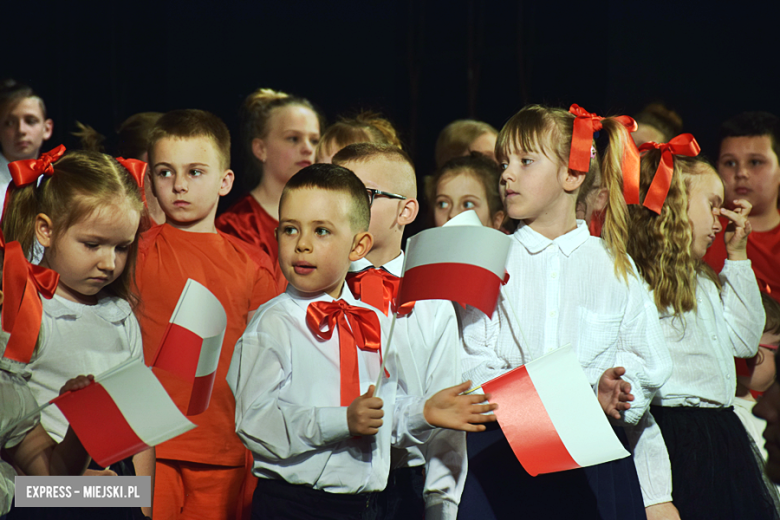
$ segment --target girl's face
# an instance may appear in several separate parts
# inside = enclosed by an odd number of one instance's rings
[[[468,172],[457,172],[444,175],[439,181],[436,188],[436,195],[434,207],[434,219],[436,228],[442,226],[452,218],[466,210],[475,210],[480,220],[484,226],[493,227],[485,188],[481,182],[473,175]]]
[[[263,175],[272,177],[285,184],[297,171],[314,163],[314,152],[320,137],[319,121],[315,113],[307,107],[296,105],[289,105],[274,109],[270,117],[268,134],[263,138],[256,138],[253,142],[253,151],[255,155],[263,164]]]
[[[718,176],[713,172],[693,176],[690,183],[688,215],[693,231],[692,254],[696,259],[701,259],[722,228],[718,217],[720,208],[723,202],[724,194],[723,184]]]
[[[46,248],[41,264],[59,273],[60,279],[56,294],[71,301],[91,305],[97,303],[97,294],[121,275],[127,263],[130,248],[135,238],[140,220],[140,213],[126,204],[99,207],[88,216],[61,233],[57,238],[53,241],[51,220],[43,214],[38,215],[36,222],[36,235],[40,243]]]

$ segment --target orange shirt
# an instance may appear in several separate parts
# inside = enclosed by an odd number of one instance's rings
[[[766,292],[776,300],[780,301],[780,225],[766,232],[753,231],[748,237],[747,248],[747,255],[757,279],[761,291]],[[722,231],[715,239],[705,255],[703,260],[719,273],[723,267],[727,254]],[[724,229],[728,223],[728,219],[721,217],[721,223]]]
[[[227,326],[210,403],[206,412],[188,418],[199,427],[156,447],[157,458],[179,460],[222,466],[242,466],[245,461],[245,448],[235,432],[235,400],[225,380],[235,345],[246,328],[248,313],[278,294],[270,269],[270,261],[257,249],[254,257],[247,253],[251,248],[232,237],[219,233],[191,233],[164,224],[154,227],[142,235],[140,243],[136,279],[141,302],[135,313],[141,327],[145,360],[149,365],[152,361],[187,278],[191,278],[207,287],[221,302],[227,314]],[[161,374],[157,374],[180,409],[186,409],[189,395],[187,386]]]
[[[228,234],[239,238],[258,247],[267,253],[274,265],[274,274],[279,291],[283,292],[286,288],[287,282],[281,272],[278,262],[278,243],[276,239],[275,230],[278,225],[278,221],[269,215],[252,195],[249,193],[217,218],[215,224],[218,229]]]

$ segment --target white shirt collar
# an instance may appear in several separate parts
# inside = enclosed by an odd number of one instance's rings
[[[397,277],[401,277],[403,273],[404,259],[404,253],[402,250],[397,257],[380,267],[382,269]],[[374,265],[364,257],[364,258],[351,263],[349,271],[352,272],[360,272],[370,268],[374,268]]]
[[[318,301],[329,302],[335,301],[337,300],[326,293],[319,293],[315,295],[306,294],[302,293],[290,284],[288,282],[286,293],[297,305],[305,310],[311,302],[320,302]],[[342,289],[341,296],[339,299],[343,300],[350,305],[358,305],[358,300],[356,300],[346,283],[344,283]]]
[[[568,257],[580,246],[586,242],[590,237],[590,233],[587,226],[583,220],[577,220],[577,227],[573,230],[552,240],[531,229],[531,227],[521,222],[513,236],[530,254],[535,254],[541,252],[552,244],[559,248],[562,253]]]

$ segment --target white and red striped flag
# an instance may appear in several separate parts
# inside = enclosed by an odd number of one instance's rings
[[[501,284],[506,275],[505,266],[512,238],[499,231],[481,225],[477,217],[476,225],[472,225],[476,214],[471,210],[458,215],[444,226],[425,230],[407,240],[404,271],[399,291],[397,306],[417,300],[438,299],[454,301],[463,305],[468,304],[491,316],[495,308]]]
[[[192,385],[187,411],[188,416],[200,414],[208,408],[218,365],[227,323],[226,313],[220,302],[207,288],[192,279],[188,279],[170,319],[169,324],[153,360],[152,367],[170,372]]]
[[[91,457],[101,466],[105,467],[177,436],[196,427],[178,409],[150,369],[144,365],[142,359],[133,359],[95,378],[94,383],[78,391],[67,392],[49,402],[59,407]]]
[[[556,472],[595,465],[629,456],[616,436],[592,389],[571,347],[565,346],[529,363],[504,374],[482,385],[484,392],[491,394],[491,402],[500,403],[495,413],[499,424],[518,460],[530,475]]]

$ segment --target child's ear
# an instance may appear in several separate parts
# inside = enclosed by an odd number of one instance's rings
[[[371,249],[373,245],[373,236],[368,232],[361,232],[356,234],[353,240],[352,250],[349,255],[350,262],[354,262],[365,257]]]
[[[493,215],[492,220],[492,228],[498,230],[500,229],[506,216],[505,212],[503,210],[499,210]]]
[[[252,152],[255,157],[261,162],[265,162],[267,157],[267,149],[263,139],[257,138],[252,140]]]
[[[48,119],[44,121],[44,128],[43,139],[44,141],[48,140],[51,136],[53,132],[53,121],[52,119]]]
[[[419,202],[415,199],[407,199],[402,201],[402,207],[399,215],[397,220],[399,225],[404,226],[412,223],[415,219],[419,212]]]
[[[578,189],[584,181],[586,174],[582,172],[579,172],[569,169],[568,166],[561,167],[566,170],[562,182],[562,186],[566,192],[571,193]]]
[[[223,175],[220,187],[219,194],[221,196],[227,195],[231,191],[234,180],[234,172],[231,170],[226,170]]]
[[[48,216],[40,212],[35,218],[34,227],[36,239],[45,248],[51,247],[53,240],[53,222]]]

